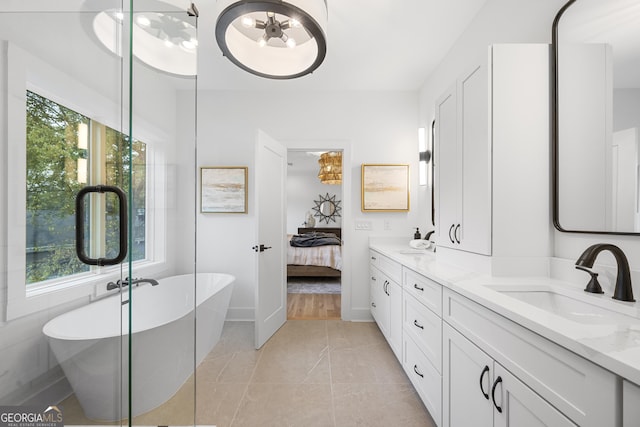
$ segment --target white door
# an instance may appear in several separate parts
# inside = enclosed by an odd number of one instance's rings
[[[287,314],[286,305],[285,247],[286,235],[285,216],[286,150],[284,146],[261,131],[258,131],[256,149],[256,205],[257,229],[254,250],[256,254],[256,273],[257,281],[255,302],[256,306],[255,319],[255,347],[259,348],[285,323]]]

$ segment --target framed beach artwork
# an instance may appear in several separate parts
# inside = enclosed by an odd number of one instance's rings
[[[236,167],[221,166],[217,167],[201,167],[201,213],[247,213],[247,189],[248,167]]]
[[[409,164],[362,164],[361,177],[361,210],[364,212],[398,212],[409,211],[410,206],[409,193]]]

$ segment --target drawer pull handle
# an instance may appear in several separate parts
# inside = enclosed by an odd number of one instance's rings
[[[376,259],[377,258],[373,256],[372,255],[371,260],[375,261]]]
[[[371,306],[375,308],[376,307],[377,307],[375,303],[373,302],[372,301]]]
[[[502,382],[502,378],[499,376],[498,376],[493,385],[491,393],[494,406],[499,413],[502,413],[502,409],[501,407],[497,405],[495,398],[495,391],[498,384]]]
[[[422,287],[420,287],[416,284],[414,284],[414,288],[420,291],[424,291],[424,288]]]
[[[452,232],[455,226],[455,224],[452,224],[449,230],[449,233],[448,233],[451,243],[455,243],[455,241],[453,237],[452,236]]]
[[[486,365],[485,366],[481,374],[479,382],[480,382],[480,388],[482,393],[487,400],[489,400],[489,393],[484,391],[483,385],[483,381],[485,374],[489,373],[490,368]]]
[[[454,231],[454,237],[456,241],[457,244],[461,244],[460,243],[459,231],[461,226],[460,224],[457,224]]]
[[[417,365],[414,365],[413,369],[416,374],[422,378],[424,378],[424,375],[423,374],[419,372],[417,368],[418,368]]]
[[[372,281],[376,281],[376,280],[375,276],[372,276],[371,279]]]
[[[417,320],[414,320],[413,324],[417,327],[421,329],[424,329],[424,326],[419,324]]]

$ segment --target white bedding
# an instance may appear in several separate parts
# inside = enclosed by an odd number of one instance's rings
[[[341,246],[337,245],[331,245],[312,247],[292,247],[288,242],[287,259],[287,265],[310,265],[330,267],[341,271],[342,267]],[[290,241],[292,235],[288,235],[288,241]]]

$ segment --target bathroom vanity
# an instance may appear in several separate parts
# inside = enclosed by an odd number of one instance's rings
[[[402,341],[400,353],[394,349],[404,369],[438,426],[534,426],[539,425],[568,426],[636,426],[639,418],[640,386],[640,359],[636,342],[640,335],[640,318],[632,316],[638,311],[627,304],[619,305],[608,296],[587,294],[574,284],[547,278],[497,277],[461,269],[437,260],[432,252],[409,250],[405,242],[381,238],[370,240],[371,288],[384,287],[374,276],[391,271],[401,272],[401,295],[389,303],[385,319],[388,325],[402,324],[401,330],[380,327],[393,349]],[[565,310],[562,305],[550,306],[539,300],[542,295],[573,304]]]

